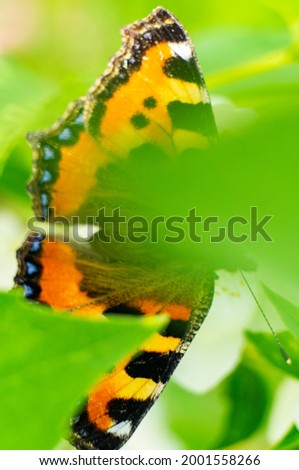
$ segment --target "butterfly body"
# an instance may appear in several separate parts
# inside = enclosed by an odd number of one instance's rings
[[[192,44],[185,30],[175,17],[163,8],[157,8],[146,18],[122,29],[123,46],[112,59],[107,70],[96,82],[86,97],[71,104],[64,116],[47,131],[31,133],[28,138],[33,150],[35,162],[34,174],[29,186],[36,216],[51,221],[50,208],[55,208],[55,215],[70,220],[77,215],[81,223],[88,216],[94,216],[99,208],[105,207],[111,210],[120,204],[128,214],[134,212],[136,205],[127,179],[122,177],[121,170],[125,164],[146,154],[174,161],[185,149],[202,149],[216,140],[217,133],[209,98]],[[184,266],[175,256],[175,250],[166,253],[150,243],[144,245],[104,243],[98,238],[89,243],[79,243],[73,240],[69,244],[59,237],[54,240],[32,233],[18,252],[19,267],[15,283],[24,287],[26,297],[72,314],[87,316],[109,317],[111,313],[151,316],[162,313],[170,318],[163,332],[153,335],[140,349],[124,360],[96,384],[72,423],[72,443],[79,449],[119,449],[129,438],[162,391],[207,314],[213,298],[214,275],[195,265],[191,268]]]

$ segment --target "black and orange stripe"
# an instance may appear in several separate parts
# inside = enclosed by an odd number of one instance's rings
[[[164,332],[149,339],[137,353],[131,358],[117,367],[100,382],[91,393],[83,410],[73,422],[74,435],[73,440],[75,446],[82,449],[118,449],[127,441],[166,385],[208,312],[213,293],[212,280],[206,279],[206,289],[197,309],[189,309],[189,317],[181,320],[171,318],[171,310],[166,307],[164,311],[170,315],[170,321]]]

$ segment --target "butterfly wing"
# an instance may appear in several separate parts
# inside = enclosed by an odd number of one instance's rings
[[[144,19],[122,29],[123,44],[119,52],[112,58],[107,70],[96,82],[85,99],[78,100],[70,105],[65,115],[51,128],[45,131],[30,133],[28,137],[35,156],[35,170],[29,189],[33,197],[36,216],[47,218],[49,208],[55,208],[55,215],[68,217],[94,215],[99,207],[116,207],[121,195],[129,191],[124,182],[111,169],[119,168],[124,160],[128,160],[140,150],[141,155],[149,147],[152,155],[162,153],[173,159],[182,151],[189,148],[203,148],[216,139],[217,133],[211,105],[203,76],[198,63],[192,42],[183,27],[173,15],[162,8],[158,8]]]
[[[149,339],[133,357],[121,363],[109,374],[96,385],[90,394],[83,410],[73,421],[73,434],[72,442],[77,448],[86,449],[119,449],[130,437],[163,390],[208,312],[212,295],[212,279],[209,284],[206,278],[202,292],[203,296],[200,300],[197,309],[191,309],[183,305],[165,305],[163,312],[168,314],[170,318],[167,328],[161,333]],[[151,315],[151,311],[144,308],[150,302],[146,299],[138,304],[141,312]],[[151,306],[154,312],[156,305],[151,298]]]
[[[167,153],[175,153],[187,146],[205,146],[216,134],[216,129],[209,99],[203,76],[200,70],[192,43],[182,26],[174,16],[162,8],[157,8],[150,16],[123,29],[123,46],[112,60],[108,69],[91,90],[86,103],[86,119],[90,133],[100,140],[105,149],[111,153],[120,157],[127,157],[133,149],[145,143],[155,143],[164,148]]]
[[[202,149],[215,140],[217,133],[207,90],[196,57],[193,46],[185,30],[174,16],[162,8],[157,8],[146,18],[123,29],[123,46],[111,61],[106,72],[98,79],[86,98],[72,103],[61,120],[48,130],[29,134],[28,139],[32,146],[35,160],[33,177],[29,186],[37,216],[51,219],[52,215],[64,216],[69,219],[74,216],[85,223],[87,215],[95,215],[100,207],[128,206],[130,191],[118,169],[137,156],[145,154],[151,157],[174,159],[183,151],[190,148]],[[19,266],[15,284],[24,286],[26,297],[81,315],[108,315],[112,312],[124,314],[152,315],[162,312],[169,315],[169,323],[164,332],[151,338],[131,357],[126,359],[96,385],[90,394],[85,405],[73,422],[73,442],[79,449],[106,449],[119,448],[130,436],[163,389],[207,313],[213,297],[213,276],[197,268],[187,270],[173,262],[171,257],[164,258],[145,247],[125,245],[117,248],[112,244],[107,247],[100,243],[66,244],[59,240],[51,242],[40,235],[30,235],[18,254]],[[50,207],[56,212],[49,217]]]
[[[213,296],[213,276],[198,270],[191,272],[180,272],[177,266],[153,266],[147,271],[135,264],[125,265],[121,262],[109,262],[104,254],[98,249],[93,253],[74,243],[67,244],[60,240],[50,241],[40,234],[31,234],[18,252],[18,260],[19,268],[15,281],[17,285],[23,286],[27,298],[82,316],[108,316],[112,313],[149,316],[162,312],[170,318],[164,331],[149,338],[133,356],[125,359],[100,381],[89,394],[86,403],[72,422],[73,434],[71,440],[78,449],[115,449],[121,447],[129,438],[162,391],[208,312]],[[125,277],[129,274],[129,280]]]

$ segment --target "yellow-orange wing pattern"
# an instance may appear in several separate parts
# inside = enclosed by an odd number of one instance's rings
[[[119,52],[112,58],[107,70],[96,82],[85,98],[71,103],[63,117],[46,131],[28,133],[28,138],[34,153],[34,175],[29,187],[33,200],[36,215],[47,218],[49,207],[55,208],[55,214],[65,216],[94,214],[95,209],[115,200],[113,194],[119,189],[109,181],[109,169],[125,159],[129,160],[139,149],[141,153],[149,146],[155,151],[163,152],[170,158],[189,148],[203,148],[216,139],[217,133],[209,97],[191,40],[182,26],[172,14],[162,8],[157,8],[146,18],[122,29],[123,44]]]

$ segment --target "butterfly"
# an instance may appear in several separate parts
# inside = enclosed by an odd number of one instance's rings
[[[86,96],[70,104],[65,114],[50,128],[44,131],[29,133],[28,138],[34,154],[34,173],[28,188],[32,198],[35,216],[51,222],[50,209],[54,207],[56,216],[70,219],[76,215],[81,221],[102,206],[111,210],[120,204],[129,215],[136,211],[129,184],[125,185],[122,171],[128,162],[146,162],[150,166],[151,158],[164,160],[179,158],[181,152],[190,148],[202,149],[216,140],[217,132],[210,100],[191,40],[180,22],[167,10],[158,6],[149,16],[122,29],[123,46],[111,60],[106,71],[96,81]],[[169,319],[165,330],[150,337],[131,357],[126,358],[96,384],[72,422],[71,442],[79,449],[118,449],[128,440],[164,388],[204,320],[212,303],[214,287],[214,274],[196,266],[188,270],[159,249],[151,251],[149,245],[106,243],[95,237],[92,241],[81,243],[72,240],[68,243],[58,237],[54,240],[40,233],[31,233],[18,252],[18,270],[15,283],[24,288],[24,297],[73,314],[106,316],[112,314],[150,316],[163,312]]]

